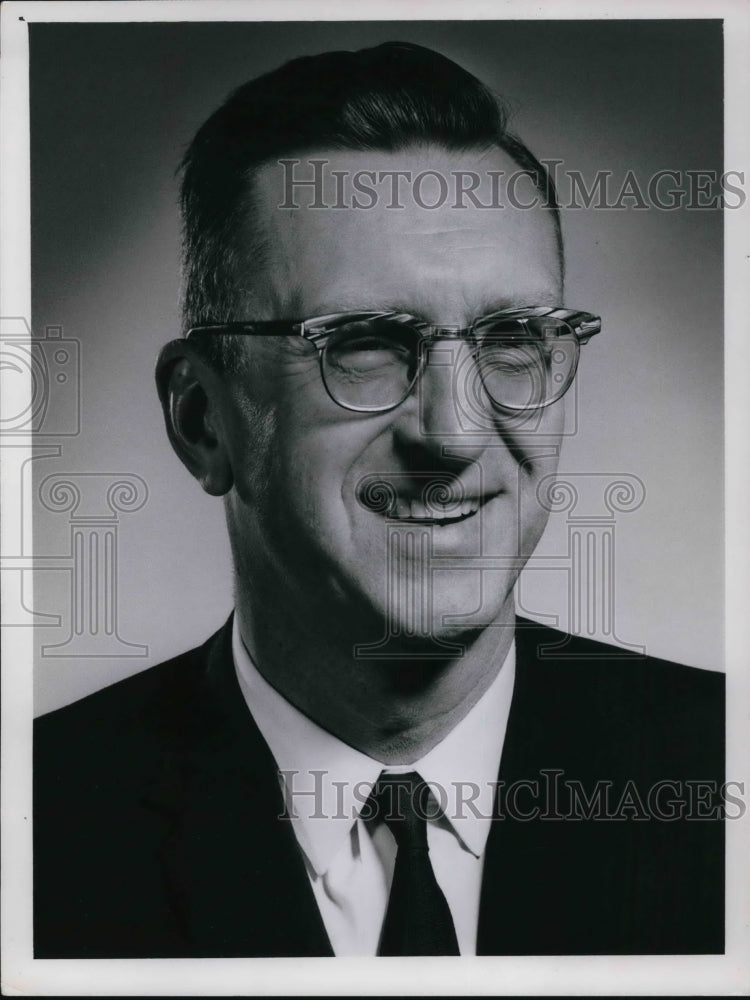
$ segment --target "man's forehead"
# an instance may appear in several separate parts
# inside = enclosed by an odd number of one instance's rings
[[[277,295],[301,283],[312,292],[332,289],[334,302],[343,303],[349,284],[355,300],[363,294],[367,268],[385,296],[395,295],[418,259],[423,283],[435,288],[478,272],[495,272],[500,296],[502,282],[526,284],[517,294],[543,302],[559,282],[559,261],[554,221],[532,179],[501,149],[453,151],[431,146],[392,152],[376,151],[323,150],[286,158],[262,166],[254,183],[254,222],[259,224],[273,275],[266,274]],[[480,290],[473,281],[472,298]]]

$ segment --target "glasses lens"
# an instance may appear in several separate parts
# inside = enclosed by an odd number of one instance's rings
[[[477,365],[486,391],[495,405],[501,408],[516,410],[536,409],[549,404],[560,398],[570,386],[575,375],[579,353],[579,342],[565,321],[547,317],[522,320],[501,320],[478,332]]]
[[[338,326],[331,332],[322,355],[323,378],[328,392],[336,402],[347,408],[364,411],[377,411],[390,409],[403,401],[409,393],[418,375],[420,334],[417,329],[405,322],[390,317],[347,322]]]

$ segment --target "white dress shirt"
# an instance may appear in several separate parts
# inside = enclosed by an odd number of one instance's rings
[[[402,773],[416,770],[430,786],[444,813],[428,823],[428,841],[434,874],[450,906],[461,955],[475,955],[484,852],[490,828],[493,799],[512,695],[515,670],[515,648],[513,644],[498,675],[481,699],[441,742],[419,760],[404,766],[386,765],[349,746],[304,715],[273,688],[258,671],[244,646],[235,614],[233,629],[233,655],[239,683],[250,711],[285,779],[288,810],[333,952],[338,956],[376,956],[395,864],[396,843],[384,822],[366,823],[359,814],[381,772]]]

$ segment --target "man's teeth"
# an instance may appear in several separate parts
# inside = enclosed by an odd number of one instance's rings
[[[397,498],[388,511],[388,517],[400,520],[426,520],[434,522],[454,520],[469,516],[477,511],[480,505],[477,499],[467,499],[460,503],[455,502],[445,505],[426,503],[419,499]]]

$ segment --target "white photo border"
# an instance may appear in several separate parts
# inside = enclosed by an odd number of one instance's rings
[[[314,994],[413,995],[692,995],[747,994],[750,982],[750,818],[727,823],[727,940],[725,956],[510,957],[458,959],[326,959],[36,960],[32,958],[31,817],[32,637],[28,628],[3,630],[2,721],[2,985],[5,995],[310,995]],[[0,247],[0,316],[31,316],[28,75],[28,22],[67,22],[315,20],[452,20],[725,19],[725,163],[750,166],[750,135],[746,115],[750,94],[750,7],[741,0],[711,3],[670,0],[599,2],[505,0],[501,5],[488,2],[365,2],[354,4],[340,0],[228,0],[131,0],[127,2],[29,2],[9,0],[2,7],[0,81],[2,243]],[[726,637],[728,690],[727,773],[743,780],[747,774],[750,686],[745,660],[750,645],[749,510],[750,506],[750,398],[741,372],[750,370],[750,343],[746,323],[750,310],[750,204],[725,214]],[[15,521],[11,513],[22,502],[18,482],[2,478],[3,527]],[[3,406],[13,413],[21,410],[23,387],[16,377],[5,385]],[[31,437],[14,439],[14,446],[31,451]]]

